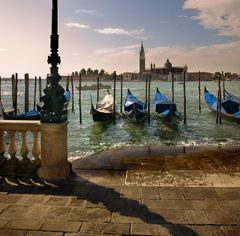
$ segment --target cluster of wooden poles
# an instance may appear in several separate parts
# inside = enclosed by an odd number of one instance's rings
[[[146,81],[145,88],[145,103],[147,107],[147,119],[149,125],[150,123],[150,116],[151,108],[150,104],[151,96],[150,92],[151,84],[151,75],[152,74],[148,73],[145,80]],[[186,124],[186,71],[184,71],[183,78],[183,87],[184,107],[184,124]],[[117,78],[116,73],[114,70],[113,77],[113,84],[114,84],[113,88],[114,108],[114,123],[116,123],[116,106],[115,108],[116,100],[116,82]],[[81,125],[82,123],[82,119],[81,98],[81,90],[82,84],[81,73],[78,78],[79,78],[79,121]],[[120,114],[124,113],[123,112],[123,76],[121,73],[120,78],[120,93],[121,91],[120,100]],[[174,102],[174,74],[172,74],[172,102]],[[99,77],[97,77],[97,103],[99,100]],[[74,94],[72,94],[72,111],[74,111]],[[199,94],[199,102],[200,104],[200,99],[201,95]],[[200,80],[200,71],[199,73],[199,82]],[[199,86],[199,92],[200,94],[200,84]],[[199,104],[199,109],[200,109],[200,105]],[[72,78],[71,76],[71,80],[72,82]]]
[[[19,80],[18,77],[18,73],[16,73],[11,76],[12,92],[12,102],[13,112],[16,116],[18,109],[18,84]],[[25,88],[24,110],[26,112],[30,111],[29,110],[29,83],[30,79],[29,78],[29,74],[26,73],[24,76]],[[37,101],[37,81],[39,85],[39,99],[41,98],[42,94],[42,78],[40,77],[35,77],[34,80],[34,102],[33,107],[34,111],[36,109]],[[2,83],[2,79],[0,76],[0,101],[2,97],[1,92]]]
[[[18,73],[12,75],[11,79],[12,85],[12,105],[14,109],[14,113],[17,114],[18,104],[18,98],[17,94],[18,90]],[[151,93],[150,95],[151,81],[151,74],[147,74],[146,78],[145,97],[145,103],[147,106],[147,115],[148,119],[147,120],[150,124],[150,101]],[[223,82],[223,89],[225,89],[225,83],[224,78],[223,71],[221,76],[219,76],[218,83],[218,101],[216,123],[221,123],[221,118],[220,105],[222,100],[221,83],[221,79]],[[37,84],[38,82],[39,98],[39,102],[42,95],[42,81],[41,77],[34,77],[34,96],[33,109],[36,110],[37,98]],[[25,87],[25,99],[24,108],[25,112],[29,111],[29,75],[25,73],[24,77]],[[82,89],[81,91],[82,85],[81,73],[78,77],[78,81],[79,95],[78,99],[79,105],[79,123],[82,124]],[[186,70],[183,73],[183,101],[184,105],[183,118],[183,123],[186,124],[187,117],[186,114]],[[71,81],[72,108],[72,112],[76,111],[75,110],[74,103],[74,83],[73,76],[67,76],[66,88],[69,89],[69,84]],[[114,108],[114,122],[116,122],[116,109],[115,105],[116,97],[116,86],[117,76],[115,71],[113,74],[113,81],[114,87],[113,85]],[[120,89],[121,93],[120,100],[120,111],[121,115],[123,111],[123,77],[121,74],[120,79]],[[199,103],[199,112],[201,112],[201,72],[199,71],[198,85]],[[171,74],[172,78],[172,102],[174,102],[174,73]],[[99,77],[97,77],[97,103],[99,100],[99,88],[100,82]],[[2,81],[0,76],[0,101],[1,99],[1,81]]]
[[[225,88],[225,80],[223,71],[222,70],[222,74],[218,76],[218,86],[217,101],[218,99],[217,105],[216,120],[216,124],[220,123],[221,125],[222,121],[221,111],[222,95],[222,91],[221,86],[222,88],[223,86],[223,98],[225,101],[225,92],[224,94]],[[221,79],[222,81],[222,86],[221,85]]]

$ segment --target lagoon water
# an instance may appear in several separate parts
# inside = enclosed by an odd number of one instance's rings
[[[96,91],[82,91],[82,113],[83,124],[79,125],[78,91],[75,87],[74,101],[75,99],[75,111],[71,113],[72,103],[69,104],[68,149],[71,159],[81,158],[96,152],[109,149],[116,147],[122,147],[128,145],[173,145],[234,145],[240,145],[240,125],[222,118],[222,124],[216,124],[215,114],[211,113],[203,98],[203,92],[205,85],[211,93],[217,94],[217,82],[201,82],[201,88],[202,94],[201,98],[202,110],[199,114],[198,105],[198,82],[186,82],[187,106],[187,124],[183,125],[183,119],[181,119],[174,124],[164,123],[151,112],[151,117],[150,124],[144,123],[137,123],[131,122],[125,119],[117,119],[116,124],[110,123],[93,122],[90,112],[90,97],[96,102]],[[123,82],[123,101],[129,88],[140,100],[145,101],[145,82]],[[151,97],[152,99],[157,88],[171,99],[171,82],[157,82],[155,81],[151,83]],[[2,81],[2,101],[5,107],[11,107],[11,86],[10,81]],[[183,85],[175,82],[175,101],[179,112],[183,114]],[[225,85],[227,90],[231,93],[240,97],[240,81],[227,81]],[[24,81],[19,83],[18,109],[22,112],[24,107]],[[120,111],[120,83],[117,83],[117,107]],[[31,81],[30,88],[30,93],[31,107],[33,107],[33,81]],[[105,96],[107,90],[100,90],[100,99]],[[107,84],[114,85],[110,82],[104,82]],[[46,87],[44,81],[42,87]],[[85,84],[90,84],[93,82],[88,82]]]

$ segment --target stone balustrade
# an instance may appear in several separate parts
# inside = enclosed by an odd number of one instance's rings
[[[41,164],[40,156],[41,148],[39,142],[39,133],[41,133],[41,125],[40,121],[28,121],[6,120],[0,120],[0,172],[2,176],[29,177],[36,176],[37,170]],[[20,148],[18,151],[18,147],[16,139],[20,142]],[[33,143],[30,147],[29,143]]]

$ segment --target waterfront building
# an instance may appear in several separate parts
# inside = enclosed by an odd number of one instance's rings
[[[145,76],[143,75],[147,74],[151,74],[152,78],[152,79],[166,81],[171,81],[172,79],[172,74],[174,74],[174,77],[175,81],[182,81],[183,79],[183,74],[185,67],[187,70],[187,67],[185,66],[173,66],[169,59],[167,59],[163,66],[164,67],[156,67],[155,63],[151,63],[150,66],[150,68],[145,68],[145,53],[143,43],[142,41],[141,46],[139,58],[139,72],[140,78],[144,78]],[[187,72],[186,74],[186,80],[187,78]]]

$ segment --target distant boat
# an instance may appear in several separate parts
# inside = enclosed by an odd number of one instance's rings
[[[131,118],[137,121],[144,120],[146,113],[146,104],[137,99],[138,98],[134,96],[128,88],[128,90],[124,105],[124,111],[123,116]]]
[[[84,84],[81,86],[81,90],[97,90],[97,86],[96,84],[86,85],[88,84]],[[100,82],[99,87],[99,89],[111,89],[111,86],[106,84],[101,84]],[[79,89],[78,85],[76,88]]]
[[[9,114],[11,113],[6,113],[1,102],[0,103],[0,108],[3,115],[3,119],[8,120],[40,120],[40,112],[43,104],[41,103],[40,102],[37,106],[37,110],[33,110],[26,112],[15,115]],[[65,90],[64,96],[66,97],[66,101],[63,108],[64,111],[67,112],[67,107],[71,97],[71,94],[69,90]]]
[[[221,114],[225,117],[238,123],[240,123],[240,103],[226,97],[226,99],[225,100],[221,102]],[[205,101],[210,108],[212,112],[217,112],[218,101],[217,97],[208,91],[205,86],[204,91],[204,97]]]
[[[105,95],[104,99],[96,103],[96,109],[93,105],[92,100],[91,103],[91,112],[93,119],[93,121],[102,121],[113,120],[114,118],[114,99],[112,95],[110,94],[109,90],[107,90],[107,94]]]
[[[157,87],[156,92],[154,98],[153,105],[153,109],[156,114],[161,118],[165,120],[172,120],[180,115],[178,111],[177,110],[176,104],[170,101],[164,94],[160,93],[159,89]]]

